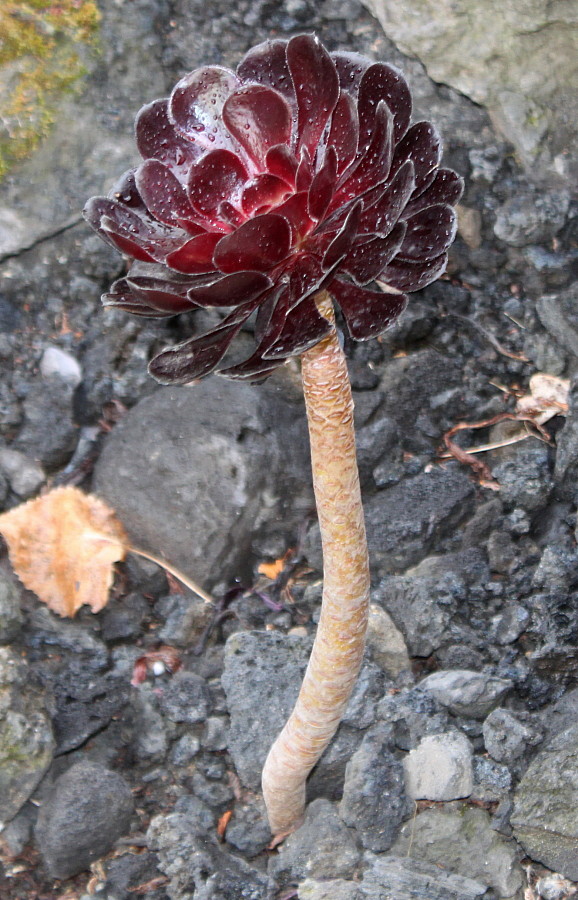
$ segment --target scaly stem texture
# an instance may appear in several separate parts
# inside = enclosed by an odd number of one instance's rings
[[[271,829],[274,834],[291,831],[301,823],[304,813],[307,776],[322,754],[338,727],[358,674],[363,655],[369,603],[369,564],[355,447],[352,397],[346,362],[334,327],[327,337],[302,355],[302,375],[310,438],[313,479],[323,549],[324,577],[321,615],[311,656],[294,710],[270,751],[263,770],[262,785]],[[325,291],[315,297],[320,313],[334,323],[332,300]]]

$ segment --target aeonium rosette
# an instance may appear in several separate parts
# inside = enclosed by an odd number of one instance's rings
[[[341,310],[351,338],[364,341],[381,333],[403,312],[408,293],[426,286],[443,272],[455,230],[454,206],[462,192],[462,181],[454,171],[440,167],[441,145],[437,130],[426,120],[410,124],[412,104],[408,85],[398,69],[351,52],[329,53],[314,35],[299,35],[291,39],[266,41],[250,50],[235,71],[214,65],[197,69],[179,81],[168,98],[155,101],[141,109],[136,122],[136,141],[144,163],[124,175],[107,198],[93,197],[85,207],[85,217],[104,239],[135,260],[127,276],[115,282],[103,303],[142,316],[165,317],[204,307],[228,308],[218,327],[161,352],[150,362],[150,373],[162,383],[187,383],[214,371],[229,377],[258,380],[291,357],[308,350],[327,335],[332,325],[319,313],[314,297],[321,290],[328,291]],[[217,369],[236,334],[255,311],[255,352],[240,364]]]

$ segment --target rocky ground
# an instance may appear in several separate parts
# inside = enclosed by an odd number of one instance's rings
[[[165,557],[214,594],[211,607],[137,556],[120,565],[109,605],[96,616],[83,609],[73,621],[58,618],[20,586],[3,557],[0,571],[0,895],[7,900],[290,900],[410,900],[565,900],[578,883],[578,589],[576,535],[578,428],[575,417],[578,348],[577,221],[570,188],[555,166],[537,179],[494,128],[482,107],[428,78],[419,60],[403,57],[357,0],[213,3],[152,0],[102,1],[101,53],[91,61],[82,95],[66,100],[54,134],[0,186],[0,411],[0,500],[6,510],[54,485],[74,484],[97,493],[115,508],[135,543]],[[355,394],[359,458],[372,562],[373,604],[367,653],[360,679],[338,735],[312,775],[307,821],[274,851],[259,792],[259,774],[266,752],[295,697],[319,614],[321,556],[308,468],[306,430],[296,362],[257,387],[210,379],[192,388],[159,389],[145,374],[152,351],[199,326],[199,321],[156,323],[100,310],[99,295],[123,269],[123,261],[80,222],[79,211],[89,194],[102,192],[136,159],[131,124],[140,104],[166,93],[179,75],[205,62],[234,65],[248,47],[267,37],[315,29],[329,48],[348,47],[402,66],[415,94],[417,113],[437,121],[446,141],[446,161],[466,177],[459,232],[445,279],[414,296],[403,320],[380,340],[346,347]],[[501,444],[484,455],[494,481],[484,486],[472,466],[439,456],[443,435],[456,424],[481,422],[513,410],[537,371],[570,380],[570,402],[545,425],[549,435],[505,444],[512,422],[465,433],[461,444]],[[258,567],[284,557],[278,572]]]

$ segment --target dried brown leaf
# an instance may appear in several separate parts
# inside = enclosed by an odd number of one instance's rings
[[[23,584],[59,615],[72,617],[83,604],[89,605],[94,613],[106,606],[113,577],[112,564],[123,559],[128,548],[124,530],[111,509],[102,501],[93,495],[88,495],[73,487],[61,487],[11,510],[0,516],[0,531],[7,542],[12,566]]]

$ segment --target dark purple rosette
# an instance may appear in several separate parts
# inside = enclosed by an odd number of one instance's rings
[[[235,71],[216,66],[201,67],[179,81],[168,99],[156,100],[139,111],[136,123],[136,143],[145,162],[123,175],[108,197],[88,200],[84,216],[101,237],[134,260],[128,275],[115,282],[102,302],[140,316],[167,317],[203,307],[228,308],[218,327],[160,352],[150,363],[150,373],[161,383],[188,383],[215,370],[226,377],[260,380],[289,358],[306,351],[327,335],[331,325],[318,311],[314,296],[326,289],[340,308],[352,339],[366,340],[382,333],[404,310],[408,294],[431,283],[444,271],[456,228],[455,205],[462,192],[462,179],[450,169],[440,168],[441,142],[435,126],[423,120],[410,125],[412,104],[408,86],[399,69],[349,52],[329,53],[315,36],[304,34],[286,40],[270,40],[251,49]],[[218,368],[234,337],[254,312],[256,349],[250,357],[238,365]]]

